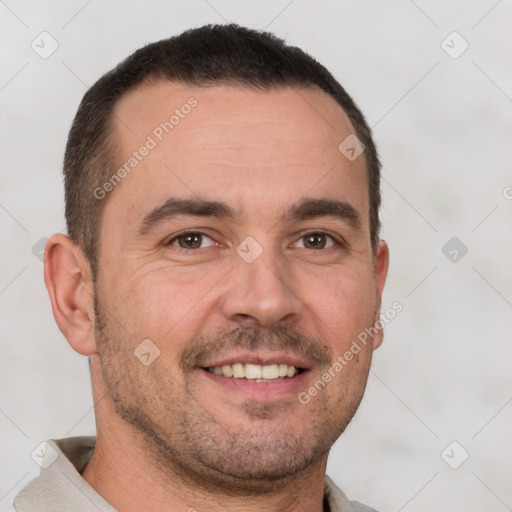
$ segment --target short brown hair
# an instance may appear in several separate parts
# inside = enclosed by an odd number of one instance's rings
[[[193,85],[233,84],[260,90],[266,90],[284,87],[307,88],[319,88],[335,99],[349,117],[358,138],[365,147],[364,155],[368,175],[370,233],[373,249],[377,245],[380,230],[379,211],[381,199],[380,192],[380,163],[370,129],[361,112],[340,84],[327,69],[299,48],[287,45],[285,41],[272,34],[230,24],[226,25],[207,25],[146,46],[136,51],[113,69],[101,77],[85,94],[79,107],[69,134],[64,158],[65,212],[69,237],[80,246],[90,262],[94,279],[98,271],[97,264],[103,210],[108,200],[96,199],[93,191],[107,181],[116,169],[115,143],[112,132],[112,120],[114,107],[124,94],[150,79],[161,79]]]

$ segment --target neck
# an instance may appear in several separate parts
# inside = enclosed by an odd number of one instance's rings
[[[281,481],[271,490],[266,489],[258,494],[256,488],[249,497],[215,491],[206,487],[195,486],[176,471],[161,472],[147,460],[147,453],[140,449],[142,445],[133,440],[126,443],[117,430],[112,430],[113,436],[98,432],[95,452],[82,476],[100,495],[116,509],[125,512],[137,512],[143,509],[157,512],[200,511],[205,510],[231,512],[243,510],[250,512],[275,512],[284,510],[301,512],[305,510],[321,512],[323,508],[325,461],[315,467]]]

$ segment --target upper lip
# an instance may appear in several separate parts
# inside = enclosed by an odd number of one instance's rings
[[[303,369],[310,369],[311,365],[308,361],[298,356],[281,351],[273,351],[275,350],[266,352],[261,351],[251,352],[242,352],[219,357],[214,359],[210,359],[204,364],[200,366],[204,368],[224,366],[225,365],[239,363],[245,363],[265,366],[275,364],[285,364]]]

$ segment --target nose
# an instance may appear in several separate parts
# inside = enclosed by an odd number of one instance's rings
[[[292,322],[298,318],[303,304],[294,290],[290,269],[285,262],[278,255],[267,249],[254,261],[250,263],[239,257],[235,264],[235,268],[229,273],[229,281],[222,305],[223,314],[226,319],[237,324],[254,324],[268,328],[284,322]]]

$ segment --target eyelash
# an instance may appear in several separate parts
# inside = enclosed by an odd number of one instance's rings
[[[315,235],[321,235],[329,238],[333,243],[333,245],[339,248],[343,248],[347,246],[345,241],[340,235],[336,236],[327,232],[323,231],[318,231],[312,230],[302,234],[294,243],[294,244],[308,236]],[[177,241],[179,238],[188,234],[199,235],[203,237],[207,237],[215,243],[211,245],[219,245],[212,237],[201,231],[195,230],[187,230],[174,235],[169,241],[164,244],[168,246],[174,245],[173,242]],[[194,249],[188,249],[175,245],[178,249],[188,252],[197,251],[202,248]],[[334,248],[332,247],[328,247],[323,249],[317,249],[318,252]],[[311,251],[315,251],[315,249],[310,249]]]

